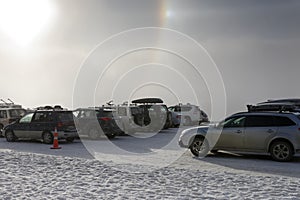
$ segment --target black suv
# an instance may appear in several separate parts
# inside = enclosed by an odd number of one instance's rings
[[[119,118],[114,116],[114,114],[115,110],[109,107],[97,107],[93,108],[80,108],[74,111],[75,117],[75,122],[80,136],[82,136],[86,135],[90,138],[93,139],[97,139],[101,137],[102,136],[106,135],[107,138],[111,139],[118,135],[119,135],[123,132],[122,131],[117,124],[118,119]]]
[[[8,125],[4,129],[4,135],[8,142],[13,142],[19,139],[36,139],[40,140],[41,138],[44,143],[49,144],[53,143],[53,134],[56,127],[58,134],[58,139],[64,139],[69,142],[73,142],[74,139],[78,136],[74,122],[73,115],[72,111],[68,111],[60,109],[53,109],[48,107],[48,109],[42,110],[37,110],[33,112],[26,115],[20,119],[13,123]]]

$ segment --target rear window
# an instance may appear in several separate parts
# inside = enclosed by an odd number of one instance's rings
[[[188,112],[192,110],[192,107],[188,106],[182,106],[181,108],[181,112]]]
[[[103,111],[103,117],[113,117],[113,112],[111,111]]]
[[[296,123],[292,121],[292,120],[287,117],[281,116],[276,116],[275,119],[276,125],[279,126],[292,126],[296,125]]]
[[[73,119],[73,113],[71,112],[57,112],[58,120],[61,121],[73,121],[74,117]]]
[[[26,112],[24,109],[13,109],[9,110],[9,116],[12,117],[17,117],[24,116]]]

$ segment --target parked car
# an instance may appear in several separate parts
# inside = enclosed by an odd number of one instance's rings
[[[117,111],[116,110],[110,107],[97,107],[93,108],[80,108],[74,111],[75,117],[76,126],[77,126],[80,137],[81,136],[87,135],[89,138],[93,139],[97,139],[101,137],[101,136],[105,136],[110,139],[111,139],[118,135],[122,133],[122,131],[117,124],[119,120],[119,118],[115,116],[113,112]]]
[[[291,112],[278,112],[253,111],[249,112],[244,112],[235,114],[227,118],[222,122],[208,126],[201,126],[183,131],[179,140],[180,147],[189,148],[192,153],[196,156],[203,156],[207,154],[209,150],[216,152],[216,151],[220,150],[269,153],[274,160],[279,161],[287,161],[291,160],[294,154],[300,151],[300,114]],[[211,145],[214,143],[210,138],[217,138],[215,145]],[[221,133],[219,138],[217,133]]]
[[[116,116],[120,118],[119,119],[117,122],[117,124],[120,128],[125,134],[131,134],[140,131],[142,126],[143,126],[143,112],[141,108],[135,105],[128,105],[128,103],[124,103],[124,104],[116,106],[115,108],[116,110]]]
[[[168,129],[166,128],[172,127],[172,117],[167,107],[160,98],[143,98],[141,99],[137,99],[132,101],[133,105],[134,104],[141,109],[142,115],[141,114],[142,120],[142,127],[141,131],[145,132],[150,131],[159,131],[163,129]]]
[[[8,142],[13,142],[19,139],[33,139],[42,140],[44,143],[49,144],[53,143],[53,134],[56,127],[58,134],[58,139],[64,139],[69,142],[73,142],[74,138],[78,137],[73,118],[73,114],[72,111],[68,111],[59,109],[46,109],[44,110],[37,110],[31,113],[29,113],[20,119],[4,127],[4,135]]]
[[[188,103],[184,105],[183,104],[179,104],[174,106],[169,107],[169,110],[178,114],[179,116],[180,114],[181,123],[184,125],[190,126],[191,125],[198,125],[204,122],[209,122],[208,116],[203,110],[199,110],[201,109],[197,106]]]
[[[0,130],[3,130],[4,127],[9,124],[19,119],[26,114],[26,110],[24,109],[19,105],[5,103],[0,105]]]
[[[181,122],[181,114],[180,114],[177,112],[172,111],[169,107],[168,109],[171,114],[172,123],[172,127],[178,128],[180,126]]]

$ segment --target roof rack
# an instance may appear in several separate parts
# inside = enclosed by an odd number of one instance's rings
[[[20,105],[15,104],[12,100],[8,98],[7,101],[8,99],[9,103],[5,101],[2,99],[0,99],[0,101],[4,102],[2,103],[0,103],[0,108],[22,108],[22,106]]]
[[[62,110],[68,110],[63,108],[59,105],[55,105],[54,107],[48,105],[46,106],[41,106],[36,108],[36,110],[55,110],[53,111]]]
[[[253,105],[247,105],[248,112],[267,111],[285,112],[300,112],[300,109],[296,107],[296,106],[292,104],[282,103],[263,103],[265,104],[259,103],[261,104]]]

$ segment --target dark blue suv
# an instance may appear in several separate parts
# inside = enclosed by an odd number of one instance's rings
[[[19,139],[33,139],[42,140],[44,143],[49,144],[53,143],[53,134],[56,127],[58,134],[58,139],[64,139],[69,142],[73,142],[74,139],[78,136],[75,125],[72,111],[68,111],[59,109],[60,110],[54,109],[48,109],[46,110],[37,110],[31,113],[29,113],[20,119],[15,122],[10,124],[5,127],[3,133],[6,138],[8,142],[13,142]]]

